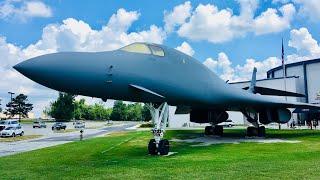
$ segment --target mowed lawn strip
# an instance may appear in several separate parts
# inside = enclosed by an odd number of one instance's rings
[[[318,179],[320,174],[320,131],[304,130],[267,130],[268,138],[279,138],[291,140],[300,140],[300,143],[271,143],[267,144],[255,143],[225,144],[219,144],[207,146],[192,147],[190,143],[172,142],[170,151],[178,153],[170,156],[151,156],[147,154],[147,144],[151,136],[149,131],[115,133],[105,137],[101,137],[88,140],[71,143],[15,155],[0,158],[0,169],[1,179],[58,179],[62,178],[67,179],[83,178],[90,179],[149,179],[153,178],[190,179],[306,179]],[[196,131],[192,130],[188,131],[167,131],[166,138],[177,138],[181,139],[186,138],[192,138],[202,136],[203,131]],[[225,137],[240,137],[244,136],[244,130],[239,129],[235,130],[225,130]]]

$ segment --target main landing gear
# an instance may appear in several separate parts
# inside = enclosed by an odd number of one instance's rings
[[[265,127],[263,126],[259,126],[258,118],[258,114],[254,112],[255,113],[251,113],[246,111],[242,111],[243,115],[247,118],[248,121],[254,125],[252,126],[247,127],[246,136],[249,137],[265,137],[266,135]]]
[[[156,108],[151,104],[146,104],[151,113],[152,121],[154,125],[154,128],[152,129],[152,133],[154,137],[155,138],[150,140],[148,146],[148,150],[149,154],[154,155],[159,155],[157,154],[163,155],[167,155],[169,152],[169,141],[166,139],[162,139],[164,135],[169,116],[169,107],[167,103],[166,102],[161,104],[158,108]]]
[[[206,126],[205,129],[205,135],[213,135],[222,136],[223,134],[223,126],[220,126],[216,125],[214,126]]]
[[[263,126],[253,127],[255,126],[249,126],[251,127],[247,127],[247,131],[246,135],[249,137],[255,137],[253,136],[261,137],[265,137],[266,135],[265,127]]]

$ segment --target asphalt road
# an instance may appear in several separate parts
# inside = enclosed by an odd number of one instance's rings
[[[41,138],[22,141],[12,142],[1,142],[0,145],[0,157],[2,156],[6,156],[19,153],[24,152],[30,151],[47,147],[53,146],[70,142],[77,141],[80,139],[80,135],[79,131],[74,131],[76,132],[64,133],[54,133],[54,134],[51,132],[45,136]],[[107,133],[109,133],[119,131],[123,131],[138,124],[137,122],[127,122],[125,123],[112,125],[110,126],[97,129],[85,129],[83,134],[83,138],[86,139],[103,135]],[[42,130],[38,129],[41,131],[45,131],[43,128]],[[52,129],[47,127],[46,129]]]

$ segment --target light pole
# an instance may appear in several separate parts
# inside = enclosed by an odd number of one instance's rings
[[[12,92],[8,92],[10,95],[11,101],[12,103],[12,98],[13,94],[16,94]]]

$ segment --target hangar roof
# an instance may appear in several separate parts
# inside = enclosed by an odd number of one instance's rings
[[[284,65],[287,67],[285,68],[289,67],[293,67],[302,65],[307,64],[320,63],[320,58],[316,59],[308,60],[292,63]],[[273,68],[267,71],[267,75],[268,75],[275,71],[280,70],[282,69],[282,65],[279,66],[274,68]]]

